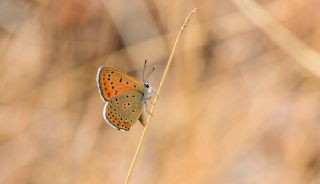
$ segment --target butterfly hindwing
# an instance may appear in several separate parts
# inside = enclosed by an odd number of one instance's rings
[[[131,91],[123,94],[119,96],[114,96],[114,97],[110,99],[109,103],[105,106],[104,115],[105,120],[113,126],[114,128],[121,129],[128,131],[133,124],[137,121],[140,116],[142,112],[143,106],[143,95],[142,93],[135,90]]]
[[[97,82],[100,94],[104,101],[110,101],[113,97],[122,95],[130,91],[136,90],[140,90],[143,88],[143,84],[137,80],[122,72],[118,70],[108,67],[100,67],[97,74]]]

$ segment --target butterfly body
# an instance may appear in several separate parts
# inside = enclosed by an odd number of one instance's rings
[[[101,98],[106,102],[103,113],[104,120],[113,127],[119,130],[124,130],[128,131],[133,124],[138,120],[139,120],[142,125],[145,125],[145,108],[144,104],[151,97],[154,92],[153,88],[146,82],[143,83],[128,75],[118,70],[114,69],[110,67],[100,67],[98,70],[97,77],[96,79]]]

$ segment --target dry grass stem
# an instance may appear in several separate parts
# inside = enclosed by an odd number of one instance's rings
[[[173,59],[177,44],[185,28],[191,17],[196,11],[196,9],[195,9],[190,12],[180,30],[176,39],[169,58],[165,69],[160,83],[156,94],[151,107],[151,114],[153,114],[156,103],[161,90],[164,83],[166,79],[168,71],[172,63]],[[149,114],[147,119],[146,126],[145,126],[142,134],[140,139],[134,156],[129,170],[125,181],[125,184],[127,184],[129,181],[135,166],[137,159],[138,155],[139,155],[144,138],[147,131],[149,127],[149,123],[150,121],[151,115]]]

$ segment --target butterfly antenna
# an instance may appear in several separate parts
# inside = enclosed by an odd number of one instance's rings
[[[145,60],[143,72],[143,82],[145,82],[145,72],[147,61],[148,60]]]
[[[153,66],[152,71],[149,72],[146,78],[147,80],[151,74],[155,71],[156,67],[157,66]]]

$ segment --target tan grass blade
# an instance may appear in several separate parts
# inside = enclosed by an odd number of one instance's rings
[[[178,42],[185,28],[191,17],[196,11],[196,9],[195,9],[190,12],[180,30],[176,39],[169,58],[165,69],[159,86],[156,94],[151,107],[151,112],[149,113],[153,114],[155,106],[155,105],[158,99],[158,96],[161,90],[165,80],[166,80],[167,74],[173,60],[173,58],[176,48]],[[138,155],[139,155],[144,138],[147,131],[149,127],[151,115],[149,114],[147,121],[140,139],[134,156],[129,170],[125,181],[125,184],[128,184],[130,178],[134,169]]]

